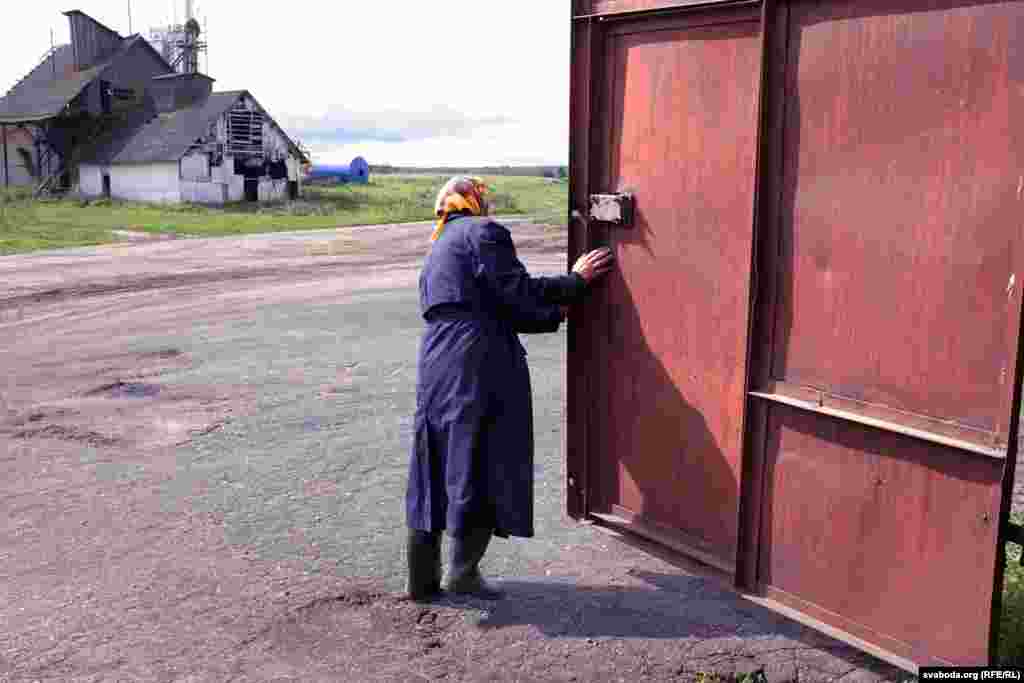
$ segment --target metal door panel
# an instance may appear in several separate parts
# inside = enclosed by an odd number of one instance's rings
[[[749,295],[753,198],[761,47],[757,13],[703,14],[618,25],[606,33],[602,54],[604,81],[603,165],[597,178],[602,190],[634,193],[637,215],[631,228],[594,225],[595,239],[613,247],[618,268],[588,303],[607,327],[598,335],[592,372],[599,373],[600,420],[591,426],[590,511],[617,515],[641,531],[659,528],[730,568],[735,558]]]
[[[789,270],[781,281],[772,377],[867,404],[902,411],[956,424],[966,430],[961,436],[984,444],[1005,443],[1007,409],[1016,345],[1007,333],[1015,325],[1021,274],[1015,271],[1024,135],[1020,134],[1021,58],[1010,59],[1024,27],[1024,4],[921,0],[894,2],[849,0],[842,2],[792,3],[786,93],[786,123],[783,258]]]
[[[981,664],[989,660],[994,586],[1001,574],[998,556],[1006,456],[1017,451],[1008,442],[1017,364],[1023,246],[1019,226],[1024,136],[1013,130],[1024,96],[1019,80],[1024,57],[1011,38],[1024,20],[1024,3],[951,0],[853,1],[789,2],[781,104],[778,160],[781,178],[761,177],[763,191],[779,192],[761,240],[766,278],[753,346],[763,347],[752,385],[751,471],[760,472],[759,511],[746,517],[758,525],[756,583],[763,594],[874,646],[901,662]]]
[[[761,575],[768,595],[915,662],[985,662],[988,655],[991,580],[995,567],[1002,461],[837,419],[778,404],[770,408],[767,442],[767,508],[763,516]]]

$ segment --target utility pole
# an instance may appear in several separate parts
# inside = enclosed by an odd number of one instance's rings
[[[133,31],[132,30],[132,21],[131,4],[131,0],[128,0],[128,19],[129,31],[129,35],[132,35]]]
[[[7,124],[0,124],[0,135],[2,135],[3,141],[3,154],[4,176],[4,182],[5,188],[8,188],[10,184],[9,179],[8,151],[7,129],[8,131]]]

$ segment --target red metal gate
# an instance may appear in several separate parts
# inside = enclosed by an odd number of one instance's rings
[[[988,661],[1002,572],[1000,531],[1007,523],[1020,387],[1019,341],[1024,244],[1018,222],[1024,202],[1024,130],[1024,51],[1012,39],[1024,29],[1024,1],[963,0],[703,2],[657,0],[577,0],[573,9],[571,257],[603,243],[615,249],[620,269],[588,301],[569,337],[568,505],[570,514],[641,534],[728,572],[763,601],[909,668],[922,663],[982,663]],[[615,225],[589,216],[589,198],[595,193],[628,195],[635,204],[631,226]]]

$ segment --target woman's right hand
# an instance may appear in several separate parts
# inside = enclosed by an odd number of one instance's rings
[[[585,280],[588,285],[597,279],[605,275],[613,266],[614,257],[609,247],[604,247],[592,251],[580,257],[575,263],[573,267],[572,272],[579,274]]]

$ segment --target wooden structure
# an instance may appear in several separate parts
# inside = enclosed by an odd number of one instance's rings
[[[1015,460],[1021,387],[1021,279],[1024,275],[1024,234],[1018,226],[1024,202],[1024,48],[1024,3],[1020,0],[574,0],[573,20],[570,262],[587,249],[610,245],[620,268],[586,301],[569,334],[567,505],[571,515],[649,538],[719,569],[752,598],[910,670],[921,664],[983,664],[993,657],[1004,561],[1003,544],[1022,537],[1008,519]],[[608,202],[593,195],[622,195],[632,220],[611,222],[591,208]]]

